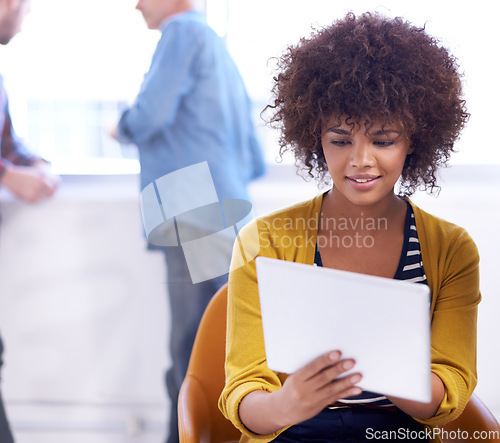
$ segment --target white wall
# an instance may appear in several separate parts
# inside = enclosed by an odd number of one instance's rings
[[[5,197],[1,203],[2,222],[0,244],[0,328],[6,348],[2,376],[2,390],[18,442],[78,442],[122,442],[134,437],[134,428],[144,429],[141,441],[161,441],[167,415],[167,406],[163,386],[163,372],[168,364],[166,351],[168,315],[165,293],[165,268],[160,254],[146,252],[142,233],[142,223],[138,201],[137,176],[93,177],[66,176],[55,200],[31,207]],[[81,436],[67,433],[71,431],[81,431]]]

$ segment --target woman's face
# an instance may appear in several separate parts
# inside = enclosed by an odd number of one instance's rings
[[[407,154],[412,152],[407,135],[401,126],[397,124],[386,124],[376,121],[368,129],[365,125],[346,123],[346,118],[331,118],[323,127],[321,141],[329,172],[334,183],[333,193],[338,193],[354,205],[374,205],[383,201],[388,198],[393,198],[395,185],[401,175]]]

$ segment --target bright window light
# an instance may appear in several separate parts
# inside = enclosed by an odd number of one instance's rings
[[[114,124],[124,106],[132,100],[138,92],[142,78],[148,67],[160,32],[147,30],[139,11],[135,10],[136,0],[88,0],[81,2],[62,0],[33,0],[31,14],[27,17],[23,31],[7,47],[0,47],[1,69],[8,91],[16,130],[29,144],[30,148],[58,164],[74,164],[75,159],[100,158],[136,158],[135,147],[121,146],[106,135],[106,129]],[[205,9],[209,23],[225,40],[242,74],[254,104],[256,121],[270,162],[274,162],[278,152],[275,131],[267,128],[260,118],[260,112],[269,101],[274,71],[273,57],[279,56],[287,46],[310,34],[312,27],[321,27],[349,12],[378,11],[390,16],[402,16],[436,36],[458,57],[465,76],[465,96],[471,116],[451,163],[500,164],[500,151],[488,136],[496,125],[496,107],[500,94],[496,87],[497,67],[493,52],[499,41],[496,19],[500,5],[482,0],[458,5],[450,1],[422,0],[416,3],[397,0],[361,0],[348,3],[329,0],[253,0],[249,3],[238,0],[207,0]]]

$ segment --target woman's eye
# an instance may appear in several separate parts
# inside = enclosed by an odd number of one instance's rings
[[[332,140],[330,143],[336,146],[342,147],[345,146],[346,146],[351,143],[350,142],[346,140]]]
[[[387,147],[393,145],[395,142],[392,140],[385,140],[383,141],[375,141],[373,142],[375,146],[382,147]]]

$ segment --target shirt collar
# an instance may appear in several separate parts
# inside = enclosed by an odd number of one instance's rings
[[[199,21],[205,21],[205,17],[201,12],[194,10],[190,10],[186,11],[183,11],[169,16],[164,20],[160,26],[160,29],[163,31],[168,24],[175,19],[179,18],[180,17],[189,17],[195,19]]]

